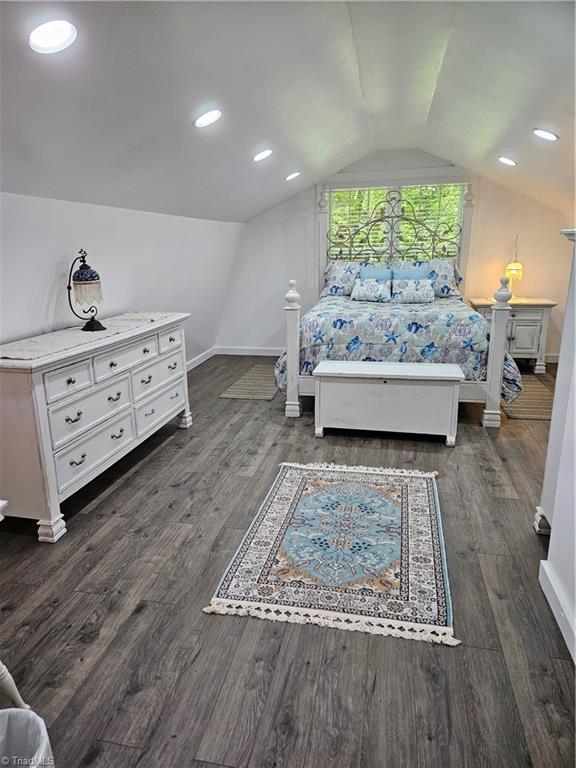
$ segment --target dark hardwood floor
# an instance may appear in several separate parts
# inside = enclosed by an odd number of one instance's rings
[[[47,722],[58,768],[219,768],[460,768],[475,766],[555,768],[574,765],[574,666],[537,581],[539,561],[546,557],[546,539],[536,536],[531,525],[541,486],[549,423],[506,420],[500,432],[480,427],[478,406],[461,406],[457,446],[448,449],[440,439],[329,432],[324,439],[314,439],[312,411],[297,419],[284,419],[281,396],[270,402],[218,399],[218,395],[255,362],[255,358],[220,357],[208,361],[189,375],[194,425],[187,431],[168,426],[63,505],[69,533],[55,545],[37,544],[35,524],[7,519],[0,527],[0,657],[9,666],[26,700]],[[201,613],[283,460],[439,470],[438,483],[459,648],[315,627]]]

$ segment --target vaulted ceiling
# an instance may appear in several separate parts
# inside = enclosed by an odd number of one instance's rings
[[[5,191],[197,217],[244,221],[372,152],[383,149],[419,148],[567,212],[573,201],[574,85],[574,4],[565,2],[173,2],[103,2],[51,3],[2,2],[0,50],[2,187]],[[74,46],[52,57],[35,54],[27,45],[28,33],[41,22],[66,17],[79,29]],[[202,131],[193,126],[192,119],[214,105],[224,110],[223,119]],[[561,136],[559,142],[547,143],[532,136],[533,127],[548,128]],[[271,158],[256,165],[250,158],[267,145],[275,151]],[[503,154],[518,160],[517,168],[503,167],[496,159]],[[302,175],[290,183],[283,179],[295,169]]]

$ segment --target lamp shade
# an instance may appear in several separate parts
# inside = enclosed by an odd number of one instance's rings
[[[505,271],[506,276],[511,280],[521,280],[523,277],[523,266],[520,262],[515,260],[507,264]]]
[[[72,280],[75,302],[78,304],[93,304],[102,302],[103,299],[100,276],[96,271],[86,263],[81,263],[78,269],[73,273]]]

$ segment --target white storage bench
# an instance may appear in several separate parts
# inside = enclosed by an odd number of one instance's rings
[[[445,435],[447,446],[454,446],[456,437],[459,394],[459,384],[465,378],[459,366],[454,364],[333,361],[321,361],[312,373],[315,378],[315,435],[321,438],[326,427],[379,431]]]

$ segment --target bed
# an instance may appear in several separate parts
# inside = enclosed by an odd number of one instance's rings
[[[485,384],[486,380],[490,330],[488,322],[460,297],[437,298],[430,304],[384,304],[352,300],[347,296],[327,296],[319,299],[316,305],[303,315],[300,323],[299,376],[309,376],[321,360],[348,360],[406,362],[457,363],[461,368],[467,381]],[[513,359],[505,352],[500,395],[505,402],[510,402],[522,392],[520,373]],[[287,352],[276,363],[276,379],[280,389],[286,392],[287,374]]]
[[[469,306],[459,291],[465,259],[461,258],[461,250],[466,251],[473,197],[468,185],[465,198],[463,227],[449,228],[440,224],[434,231],[417,217],[398,191],[392,190],[367,221],[355,228],[343,226],[331,233],[326,225],[326,208],[320,196],[318,212],[323,221],[319,226],[319,292],[321,296],[317,303],[300,318],[300,299],[294,279],[290,281],[284,308],[286,317],[286,349],[275,365],[277,385],[286,395],[285,415],[292,417],[301,416],[300,396],[314,396],[313,369],[322,360],[458,363],[466,377],[460,388],[460,401],[483,403],[482,425],[499,428],[501,422],[500,401],[511,402],[522,392],[521,376],[514,361],[506,351],[510,293],[507,278],[503,276],[494,297],[491,320],[487,320]],[[351,264],[364,260],[392,266],[450,261],[456,279],[447,297],[435,289],[435,299],[428,303],[399,303],[355,300],[349,295],[326,295],[325,274],[340,259]],[[409,248],[402,234],[407,228],[413,233]],[[335,244],[339,250],[334,258]]]

